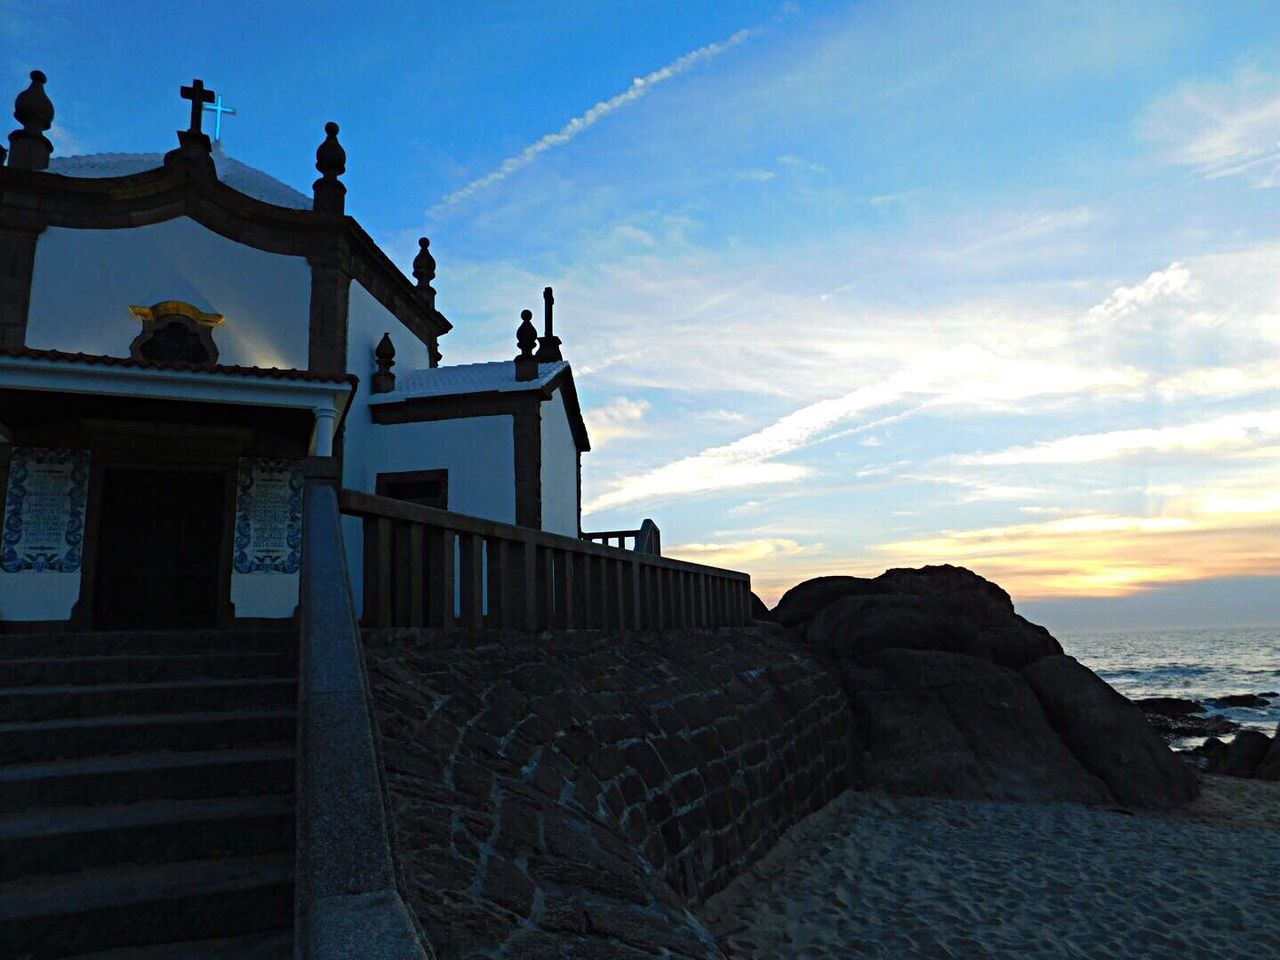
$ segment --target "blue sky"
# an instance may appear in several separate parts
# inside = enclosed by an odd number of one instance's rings
[[[49,73],[59,153],[167,150],[186,114],[176,86],[199,75],[238,109],[223,137],[227,152],[305,190],[325,120],[338,120],[348,155],[348,209],[406,269],[423,233],[439,261],[439,305],[456,327],[442,344],[446,364],[512,355],[519,311],[556,286],[558,332],[575,369],[595,447],[584,463],[587,528],[627,527],[653,516],[671,553],[748,570],[767,600],[804,576],[934,562],[962,563],[1005,585],[1021,605],[1070,628],[1074,606],[1124,622],[1274,622],[1280,618],[1280,17],[1271,3],[615,3],[383,5],[354,14],[336,3],[226,5],[195,21],[181,5],[0,2],[0,75],[15,94],[32,66]]]

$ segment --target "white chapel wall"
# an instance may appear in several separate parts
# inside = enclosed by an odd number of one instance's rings
[[[75,604],[79,600],[83,569],[70,573],[43,571],[27,571],[0,574],[0,620],[19,621],[63,621],[71,618]]]
[[[506,523],[515,524],[515,489],[513,417],[504,415],[417,423],[374,425],[367,407],[353,411],[348,421],[344,451],[343,487],[375,493],[377,473],[448,469],[448,510]],[[357,611],[362,609],[363,558],[363,529],[359,518],[343,517],[343,536],[349,575]]]
[[[142,325],[129,310],[130,305],[148,306],[164,300],[180,300],[227,318],[212,332],[221,364],[305,369],[308,362],[311,273],[306,258],[268,253],[222,237],[187,217],[135,228],[93,230],[52,227],[41,233],[37,244],[27,332],[28,347],[124,357]]]
[[[399,320],[357,281],[353,281],[350,286],[348,320],[348,369],[359,377],[361,382],[360,393],[367,403],[369,382],[376,367],[373,354],[384,333],[389,332],[396,351],[396,364],[392,372],[429,367],[429,348],[401,324]]]
[[[546,531],[576,538],[579,534],[578,467],[577,450],[561,391],[555,390],[551,399],[540,404],[541,424],[541,462],[542,528]]]

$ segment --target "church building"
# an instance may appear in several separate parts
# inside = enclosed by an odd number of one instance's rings
[[[310,197],[228,156],[202,129],[202,115],[214,96],[198,79],[182,89],[191,120],[170,153],[54,157],[46,136],[54,111],[37,70],[15,104],[20,123],[0,170],[0,483],[5,492],[0,582],[0,622],[6,630],[89,630],[261,626],[294,618],[298,606],[303,492],[306,476],[327,475],[343,488],[577,538],[580,534],[581,455],[590,448],[571,372],[553,330],[553,292],[543,290],[545,329],[540,337],[527,309],[518,328],[518,358],[443,367],[439,343],[452,326],[436,307],[435,262],[424,237],[409,280],[344,208],[346,158],[335,123],[326,124]],[[363,558],[360,519],[346,516],[342,535],[358,608]]]

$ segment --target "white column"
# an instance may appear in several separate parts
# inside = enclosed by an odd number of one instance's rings
[[[328,457],[333,455],[333,440],[337,411],[332,407],[317,406],[312,409],[315,419],[315,428],[313,448],[313,455],[319,457]]]

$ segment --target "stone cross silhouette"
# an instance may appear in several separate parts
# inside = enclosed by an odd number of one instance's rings
[[[181,86],[180,91],[180,96],[191,101],[191,121],[189,130],[197,134],[202,132],[201,126],[203,105],[207,103],[213,103],[215,99],[214,91],[205,89],[203,81],[195,78],[190,86]]]
[[[221,141],[221,127],[223,115],[236,116],[236,109],[224,106],[223,102],[223,98],[221,94],[217,94],[215,103],[211,106],[206,104],[203,109],[215,115],[215,125],[213,139],[214,143]]]

